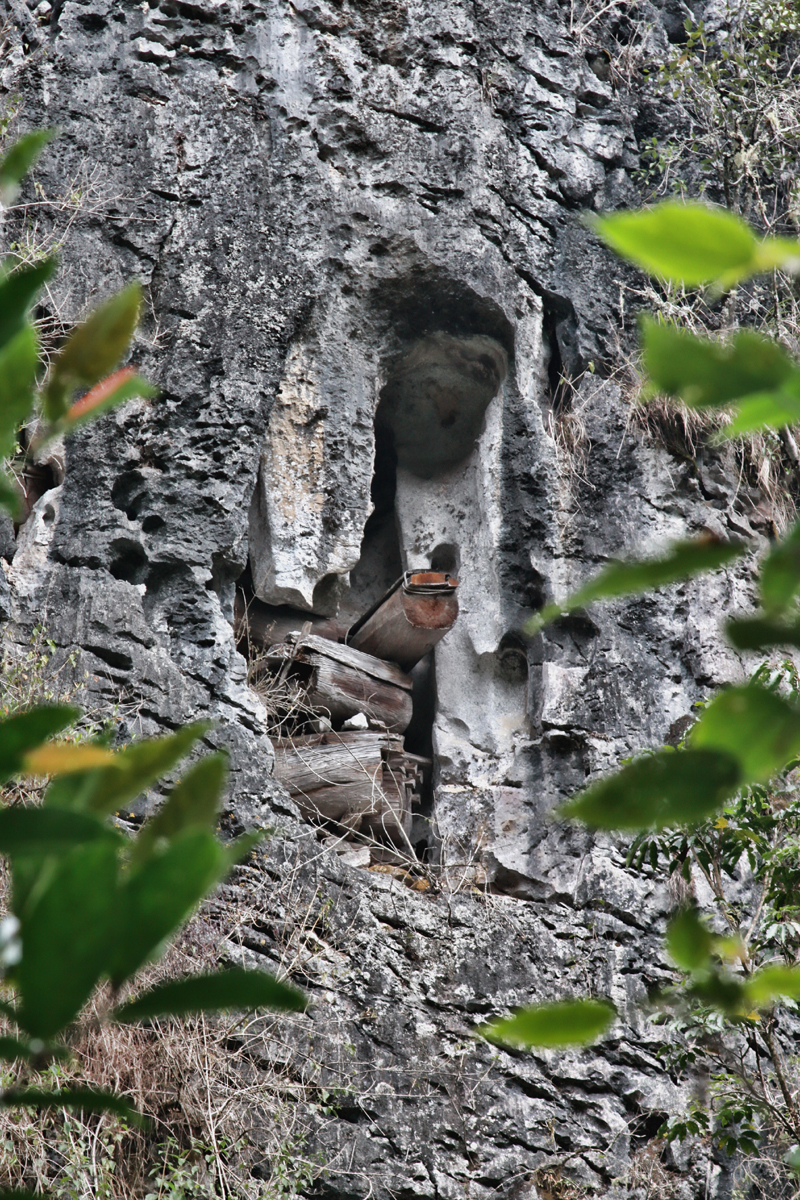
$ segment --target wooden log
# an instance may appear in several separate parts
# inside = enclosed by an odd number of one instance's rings
[[[410,691],[414,682],[392,662],[387,662],[345,644],[332,642],[311,633],[295,635],[290,634],[287,641],[295,646],[296,653],[303,657],[308,657],[309,653],[317,653],[376,679]]]
[[[347,635],[347,645],[370,655],[396,663],[407,672],[428,653],[454,624],[458,616],[457,581],[440,572],[407,572],[381,600],[352,626]]]
[[[342,742],[322,741],[330,735],[321,735],[317,738],[299,739],[291,743],[275,742],[275,776],[292,794],[307,793],[326,786],[355,786],[368,781],[372,787],[381,774],[383,763],[383,740],[380,733],[363,733],[359,739]]]
[[[364,814],[377,809],[374,786],[370,784],[346,787],[323,787],[306,794],[298,793],[293,797],[305,818],[313,822],[321,819],[332,820],[349,828],[356,832],[362,829]]]
[[[385,725],[388,730],[401,733],[407,728],[412,716],[412,680],[395,666],[341,644],[330,642],[310,634],[303,634],[280,646],[270,647],[268,659],[275,663],[282,662],[292,671],[310,670],[307,698],[310,707],[326,713],[334,720],[346,719],[360,713]]]
[[[384,683],[328,658],[320,656],[314,667],[307,695],[310,706],[328,713],[332,720],[346,719],[360,712],[385,725],[388,730],[403,732],[410,722],[412,714],[412,700],[410,692],[393,685]]]
[[[329,820],[379,838],[388,838],[397,846],[406,846],[411,827],[411,811],[415,796],[421,759],[403,752],[401,738],[389,734],[370,732],[352,732],[337,734],[333,732],[275,743],[275,775],[287,788],[306,818],[312,821]]]

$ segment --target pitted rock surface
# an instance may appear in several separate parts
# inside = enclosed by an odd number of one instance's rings
[[[147,311],[132,357],[162,391],[156,402],[134,402],[70,438],[64,482],[44,494],[7,554],[0,613],[17,639],[41,622],[64,656],[78,650],[91,694],[136,712],[129,732],[150,732],[206,716],[217,722],[204,741],[231,751],[230,827],[278,824],[280,833],[236,884],[261,910],[260,928],[232,933],[226,954],[271,965],[294,938],[296,975],[317,1003],[291,1031],[298,1057],[310,1046],[337,1098],[309,1146],[328,1166],[307,1194],[323,1197],[538,1197],[542,1170],[553,1170],[604,1196],[629,1194],[620,1180],[678,1096],[654,1056],[660,1038],[634,1008],[649,986],[670,977],[658,936],[670,899],[624,866],[625,846],[555,822],[553,804],[636,748],[660,744],[697,699],[746,668],[719,640],[717,617],[750,601],[747,567],[563,620],[528,646],[517,631],[532,609],[580,583],[611,556],[634,554],[704,530],[764,543],[758,504],[725,461],[682,461],[642,436],[612,371],[622,318],[619,281],[625,275],[579,219],[582,211],[635,203],[634,99],[602,79],[595,46],[569,33],[569,6],[540,0],[159,0],[60,0],[38,9],[10,4],[1,88],[22,97],[20,126],[56,125],[60,131],[35,174],[46,193],[62,195],[72,179],[90,183],[90,198],[69,229],[48,313],[68,325],[92,302],[136,276],[146,285]],[[397,468],[393,553],[409,568],[443,555],[460,572],[461,619],[435,652],[433,831],[443,886],[421,895],[393,876],[351,868],[321,845],[275,780],[264,708],[251,690],[232,630],[234,586],[249,562],[260,598],[331,615],[354,601],[371,498],[378,411],[403,421],[397,364],[440,388],[473,386],[466,443],[440,450],[435,424],[420,423],[424,463],[406,446]],[[586,993],[612,996],[624,1020],[593,1050],[524,1056],[473,1039],[475,1023],[520,1002]],[[675,1176],[676,1197],[727,1196],[728,1172],[690,1153]],[[581,455],[567,451],[555,394],[559,372],[574,379],[570,410],[584,425]],[[653,56],[665,48],[675,7],[642,5]],[[452,363],[457,348],[485,354],[484,379]],[[301,929],[291,906],[317,914]],[[436,346],[451,366],[429,366]]]

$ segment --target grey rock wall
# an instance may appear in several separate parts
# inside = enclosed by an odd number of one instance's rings
[[[135,403],[70,438],[64,482],[42,496],[7,557],[5,614],[17,639],[41,621],[64,655],[78,650],[90,695],[130,711],[129,732],[149,731],[208,715],[217,722],[206,742],[231,749],[230,825],[280,824],[263,860],[237,883],[259,918],[231,930],[227,954],[271,965],[290,944],[297,975],[316,1003],[290,1037],[297,1064],[313,1055],[337,1100],[324,1117],[312,1104],[306,1115],[327,1171],[305,1189],[317,1197],[537,1197],[545,1168],[610,1196],[677,1096],[655,1060],[656,1032],[642,1023],[632,1003],[669,972],[656,938],[669,898],[624,868],[624,848],[554,822],[553,803],[633,749],[660,743],[697,698],[744,667],[717,639],[718,613],[748,603],[748,574],[723,575],[563,621],[529,646],[517,633],[530,610],[576,585],[605,560],[707,529],[762,540],[758,501],[724,466],[680,461],[641,435],[613,373],[621,330],[620,269],[579,222],[580,211],[635,202],[634,100],[600,77],[596,42],[569,34],[569,5],[527,0],[160,0],[55,0],[35,8],[16,0],[7,9],[3,93],[22,95],[21,126],[56,124],[61,131],[36,173],[52,196],[81,181],[87,196],[63,243],[63,268],[42,315],[69,324],[89,302],[136,276],[146,284],[147,310],[133,358],[162,390],[156,403]],[[461,576],[461,620],[435,652],[434,783],[429,834],[442,882],[422,895],[392,876],[355,869],[321,846],[274,780],[264,707],[249,689],[232,630],[234,585],[249,563],[260,598],[330,615],[355,611],[392,552],[407,567],[444,555]],[[594,1051],[523,1057],[473,1040],[473,1024],[513,1003],[587,992],[612,995],[627,1022]],[[402,372],[415,395],[433,379],[440,396],[472,372],[475,397],[460,461],[438,442],[435,425],[419,425],[422,466],[408,432]],[[363,547],[376,458],[376,420],[406,431],[384,551]],[[560,371],[576,378],[570,413],[585,429],[579,454],[569,454],[553,392]],[[725,1196],[724,1168],[687,1163],[676,1196]],[[669,23],[644,5],[653,55],[665,46]],[[269,1143],[266,1115],[249,1132],[255,1173]],[[60,235],[66,216],[43,208],[38,232]],[[476,383],[476,352],[489,350],[488,382]],[[451,365],[430,367],[432,345]]]

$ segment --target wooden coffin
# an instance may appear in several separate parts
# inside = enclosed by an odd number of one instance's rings
[[[441,572],[406,572],[390,591],[349,629],[346,640],[348,645],[363,652],[398,664],[404,671],[408,671],[427,654],[454,624],[458,616],[457,581]]]
[[[332,618],[324,617],[287,606],[268,605],[254,597],[247,598],[241,590],[237,590],[234,603],[234,630],[237,641],[242,644],[243,651],[249,655],[285,640],[290,633],[298,631],[308,624],[317,636],[337,641],[346,634],[346,626]]]
[[[412,716],[412,680],[392,663],[387,663],[346,645],[330,641],[312,634],[293,633],[282,645],[270,647],[267,658],[273,663],[284,662],[290,671],[309,671],[307,698],[309,706],[336,721],[349,718],[359,713],[381,723],[392,732],[401,733],[407,728]]]
[[[354,830],[407,848],[411,826],[412,808],[417,799],[423,771],[429,760],[405,754],[399,736],[371,732],[328,733],[275,742],[275,775],[296,801],[304,816],[311,821],[329,820]]]

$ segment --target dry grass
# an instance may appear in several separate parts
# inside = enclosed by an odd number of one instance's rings
[[[54,1196],[141,1200],[145,1197],[215,1197],[266,1200],[299,1194],[299,1189],[322,1173],[323,1164],[304,1150],[311,1128],[310,1113],[324,1105],[322,1078],[331,1076],[331,1068],[308,1055],[297,1069],[300,1018],[238,1014],[216,1019],[155,1020],[145,1026],[116,1026],[105,1019],[111,1001],[107,989],[99,989],[68,1036],[69,1060],[36,1071],[24,1065],[5,1072],[3,1083],[51,1088],[73,1084],[108,1088],[126,1097],[150,1120],[144,1131],[112,1117],[0,1109],[0,1188],[44,1189]],[[139,973],[132,994],[162,981],[217,967],[222,940],[236,953],[265,911],[258,903],[258,888],[267,885],[262,871],[242,867],[240,876],[256,879],[255,895],[234,884],[225,900],[210,901],[158,963]],[[281,899],[291,918],[277,947],[281,977],[301,966],[313,952],[320,907],[291,883]],[[258,1162],[260,1181],[250,1173]]]

